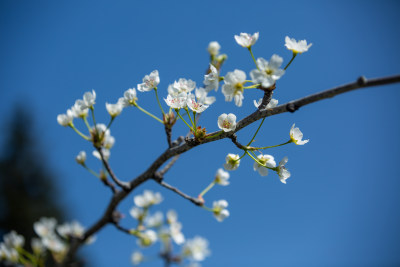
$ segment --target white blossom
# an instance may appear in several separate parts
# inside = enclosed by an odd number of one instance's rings
[[[18,262],[19,256],[19,255],[16,249],[11,247],[6,246],[4,243],[0,243],[0,262],[4,259],[11,262],[16,263]]]
[[[172,224],[176,222],[177,222],[178,216],[175,210],[169,210],[167,213],[167,222],[168,224]]]
[[[306,40],[301,40],[297,42],[294,38],[289,38],[287,35],[285,38],[285,45],[287,49],[292,51],[294,54],[306,52],[312,45],[312,43],[309,44],[308,45]]]
[[[138,207],[134,206],[134,208],[133,206],[129,212],[131,216],[135,219],[140,220],[142,220],[144,216],[144,210]]]
[[[62,237],[67,238],[70,236],[77,237],[82,237],[84,233],[84,228],[80,223],[76,221],[73,221],[69,223],[65,223],[61,225],[57,226],[57,231]]]
[[[80,99],[79,99],[77,100],[76,100],[74,105],[71,108],[72,113],[73,111],[73,116],[79,118],[83,118],[88,116],[88,112],[89,110],[86,105],[84,101]]]
[[[274,99],[271,99],[270,101],[265,108],[266,109],[271,109],[277,106],[278,104],[278,100]],[[262,102],[262,98],[261,97],[258,101],[258,103],[255,99],[254,101],[254,105],[257,109],[261,104]]]
[[[233,154],[229,153],[226,158],[226,163],[224,164],[224,168],[227,170],[235,170],[239,167],[240,163],[240,158],[238,154]]]
[[[180,95],[182,93],[189,93],[195,89],[196,85],[196,83],[190,79],[188,80],[184,78],[181,78],[177,81],[176,81],[168,86],[168,91],[169,95],[174,96]]]
[[[220,48],[221,48],[220,44],[216,41],[211,41],[213,42],[210,42],[207,49],[210,54],[210,55],[215,56],[217,56],[219,53]]]
[[[137,89],[141,92],[151,91],[153,89],[157,87],[160,82],[160,80],[158,70],[153,70],[149,75],[145,75],[145,76],[143,79],[143,83],[139,84],[138,83]]]
[[[134,198],[134,202],[136,206],[143,208],[147,208],[153,205],[158,204],[163,200],[161,195],[159,192],[155,193],[149,190],[144,190],[143,195],[136,195]]]
[[[183,92],[181,94],[175,95],[168,94],[167,99],[164,98],[164,100],[168,106],[174,109],[180,109],[186,107],[187,103],[187,93]]]
[[[75,157],[77,158],[75,158],[78,164],[84,165],[86,160],[86,152],[84,151],[80,151],[78,155]]]
[[[202,261],[211,254],[211,253],[208,247],[209,244],[207,240],[199,236],[197,236],[192,239],[187,240],[182,249],[182,253],[183,257],[187,257],[193,260],[198,261]]]
[[[218,127],[225,132],[227,132],[235,130],[236,126],[236,117],[235,115],[231,113],[227,114],[223,113],[218,118]]]
[[[303,134],[298,127],[295,128],[295,124],[293,124],[290,130],[290,137],[292,141],[293,142],[297,145],[303,145],[309,142],[309,139],[305,140],[302,140],[303,136]]]
[[[93,92],[88,92],[84,93],[83,98],[84,105],[81,107],[82,109],[87,108],[93,108],[93,106],[95,103],[96,98],[96,94],[94,90],[91,91]]]
[[[249,48],[255,44],[259,37],[259,32],[257,32],[252,35],[247,33],[240,33],[240,36],[236,35],[234,37],[236,41],[240,46],[244,47]]]
[[[157,241],[157,235],[155,231],[149,229],[145,231],[140,233],[140,236],[138,240],[138,245],[142,247],[147,247],[151,245],[155,242]]]
[[[225,200],[219,200],[213,202],[213,211],[214,215],[217,220],[217,221],[221,222],[230,215],[229,211],[226,209],[228,206],[228,202]]]
[[[102,153],[104,158],[104,160],[108,161],[109,158],[111,153],[109,149],[103,148],[101,148]],[[100,153],[96,150],[95,149],[92,153],[93,156],[100,160],[102,160]]]
[[[122,107],[135,106],[136,104],[137,99],[138,101],[137,94],[135,88],[130,88],[124,92],[124,97],[119,98],[118,102],[122,104],[124,106]]]
[[[221,168],[219,168],[215,176],[215,183],[216,183],[223,186],[229,185],[229,181],[228,181],[230,176],[228,172],[225,171]]]
[[[207,109],[209,106],[210,105],[203,104],[199,102],[196,102],[195,97],[193,94],[189,94],[186,101],[187,101],[187,106],[193,111],[197,113],[200,113]]]
[[[136,266],[137,265],[138,265],[144,261],[144,255],[139,251],[134,251],[131,256],[131,260],[132,264]]]
[[[213,96],[207,96],[208,92],[203,88],[196,88],[195,91],[195,95],[199,103],[207,105],[209,105],[213,104],[216,100],[217,99]]]
[[[281,161],[278,166],[278,170],[277,172],[279,176],[281,182],[285,184],[286,184],[286,180],[291,176],[290,172],[286,169],[285,165],[288,161],[288,158],[286,157],[284,157]]]
[[[214,89],[217,91],[219,86],[219,74],[217,69],[211,64],[210,65],[210,71],[208,74],[204,75],[204,79],[203,83],[207,86],[205,88],[208,92]]]
[[[234,98],[235,104],[236,106],[240,107],[242,106],[242,102],[244,98],[243,93],[244,89],[243,85],[246,79],[246,75],[245,72],[236,69],[232,72],[228,72],[225,77],[224,82],[225,83],[222,87],[222,93],[223,93],[225,97],[225,101],[232,101]]]
[[[57,121],[60,125],[65,127],[71,125],[74,117],[74,114],[72,110],[70,109],[68,109],[66,113],[67,114],[59,114],[57,117]]]
[[[122,103],[118,101],[117,103],[113,104],[106,103],[106,108],[111,117],[113,118],[117,116],[122,112],[123,108],[124,107]]]
[[[263,88],[267,88],[273,85],[285,72],[283,69],[279,69],[283,62],[283,59],[279,56],[275,54],[273,54],[269,62],[262,58],[257,58],[257,63],[258,69],[252,70],[250,73],[253,82],[257,84],[261,84]]]
[[[145,225],[149,228],[156,228],[162,226],[164,218],[163,213],[159,211],[151,215],[147,216],[145,220]]]
[[[25,238],[21,235],[17,234],[17,232],[13,230],[12,231],[4,235],[3,237],[5,245],[10,248],[20,248],[24,246],[25,242]]]
[[[62,253],[66,252],[67,248],[68,248],[66,244],[59,238],[54,234],[55,235],[46,236],[42,238],[42,241],[45,247],[51,251],[54,252],[58,253]]]
[[[55,228],[57,224],[57,222],[55,218],[51,218],[42,217],[39,221],[35,222],[33,226],[35,232],[38,236],[42,238],[48,236],[53,235],[54,233]]]
[[[184,243],[185,242],[185,238],[182,232],[181,233],[182,225],[180,222],[175,222],[171,224],[170,224],[169,228],[169,232],[171,237],[176,244],[180,245]]]
[[[34,253],[38,255],[38,254],[42,254],[46,249],[41,239],[37,238],[32,238],[31,241],[31,246]]]
[[[254,171],[258,171],[261,176],[267,176],[268,174],[268,168],[267,167],[272,168],[274,168],[276,167],[276,163],[273,156],[269,155],[259,155],[257,158],[259,162],[267,166],[265,167],[256,162],[255,161],[253,167]]]

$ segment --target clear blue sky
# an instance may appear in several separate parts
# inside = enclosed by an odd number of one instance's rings
[[[310,51],[299,56],[279,82],[274,96],[281,103],[352,81],[362,74],[369,78],[400,73],[400,16],[400,4],[396,1],[100,1],[0,1],[0,109],[3,126],[17,103],[23,103],[31,110],[48,160],[59,177],[58,183],[63,193],[60,200],[68,209],[70,216],[88,226],[100,217],[110,197],[110,191],[75,163],[74,157],[81,149],[91,153],[91,147],[70,130],[57,125],[56,116],[64,112],[86,91],[95,89],[98,95],[96,110],[98,121],[109,122],[104,103],[117,101],[126,89],[136,86],[146,74],[157,68],[161,76],[160,95],[165,98],[167,85],[181,77],[195,80],[200,86],[208,61],[207,46],[210,41],[218,41],[229,58],[221,73],[241,68],[248,74],[254,67],[247,51],[235,43],[233,36],[242,32],[260,32],[260,37],[254,48],[256,56],[268,59],[275,52],[289,62],[291,54],[284,46],[285,35],[314,43]],[[257,139],[257,145],[272,145],[287,140],[291,125],[295,123],[311,141],[305,146],[291,145],[269,151],[278,161],[284,156],[289,156],[288,167],[293,174],[286,185],[280,183],[276,173],[262,178],[252,168],[253,163],[248,157],[237,171],[231,173],[231,185],[214,189],[205,196],[208,204],[217,199],[228,199],[231,217],[219,224],[212,215],[150,181],[138,188],[134,193],[140,193],[147,188],[160,191],[166,200],[158,207],[164,211],[172,207],[178,211],[186,238],[200,235],[209,239],[212,255],[202,266],[395,266],[400,264],[400,176],[398,172],[400,116],[400,84],[352,92],[302,108],[294,114],[284,114],[268,118]],[[140,173],[166,148],[165,137],[161,126],[135,109],[124,110],[111,129],[117,140],[109,161],[119,177],[128,180]],[[193,195],[197,195],[210,181],[228,153],[241,153],[228,140],[196,148],[184,155],[166,177],[166,181]],[[83,250],[94,266],[130,266],[130,255],[136,246],[135,239],[108,226],[99,233],[97,242]],[[219,114],[232,112],[241,118],[254,111],[253,100],[260,97],[260,92],[246,92],[243,107],[238,109],[233,103],[226,103],[219,90],[216,103],[202,116],[202,125],[213,132]],[[139,103],[147,109],[158,112],[153,93],[139,94]],[[244,143],[256,128],[256,124],[237,134]],[[118,207],[125,215],[133,204],[131,195]],[[182,135],[186,130],[183,124],[174,128],[174,136]],[[136,224],[129,216],[121,223],[129,228]],[[100,168],[98,161],[92,158],[87,162],[94,168]],[[156,261],[142,266],[160,266],[162,262]],[[150,249],[147,254],[156,252]]]

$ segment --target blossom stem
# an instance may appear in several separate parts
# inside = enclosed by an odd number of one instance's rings
[[[89,140],[91,139],[89,137],[85,135],[77,129],[74,125],[74,123],[73,125],[72,123],[68,125],[79,135],[86,140],[90,141]]]
[[[297,55],[297,53],[293,52],[293,55],[291,59],[284,69],[285,70],[289,67],[292,62]]]
[[[207,186],[199,195],[199,198],[201,198],[211,189],[212,189],[215,184],[215,180]]]
[[[284,143],[272,146],[262,147],[249,148],[249,150],[258,150],[272,148],[282,146],[288,144],[292,142],[291,138],[290,140]]]
[[[249,48],[248,46],[248,49],[255,64],[257,68],[258,69],[259,69],[258,65],[252,51],[251,45]]]
[[[156,86],[154,89],[157,101],[159,106],[161,110],[163,115],[165,114],[164,110],[163,109],[158,96],[158,91]]]
[[[264,164],[263,164],[258,160],[254,157],[246,150],[246,152],[245,153],[249,155],[252,159],[260,165],[264,167],[268,167]]]
[[[110,128],[115,118],[116,117],[111,117],[109,124],[107,126],[106,130]]]
[[[194,131],[190,125],[186,122],[180,114],[178,109],[176,109],[176,112],[177,114],[188,127],[194,132]]]
[[[86,166],[86,164],[83,164],[82,166],[91,173],[91,174],[100,179],[100,175],[98,174],[94,171],[93,170]]]
[[[144,109],[137,104],[134,106],[138,108],[138,109],[146,114],[151,117],[155,119],[161,123],[164,124],[164,122],[160,119],[154,115]]]
[[[196,126],[195,125],[193,121],[187,108],[185,108],[185,110],[191,122],[193,128],[195,129]]]
[[[82,118],[90,133],[91,128],[87,120],[87,117],[85,116]]]
[[[244,87],[242,88],[244,89],[248,89],[259,88],[257,87],[261,86],[261,84],[255,84],[250,86]]]
[[[97,124],[95,119],[94,110],[93,106],[91,107],[90,108],[92,116],[92,118],[94,125],[95,126],[97,125],[95,124]],[[95,127],[95,128],[96,130],[97,133],[97,128]]]
[[[201,207],[206,210],[212,212],[214,212],[214,210],[203,205]]]
[[[264,117],[261,122],[259,126],[254,135],[250,141],[247,145],[248,146],[251,144],[258,133],[265,119],[265,117]]]

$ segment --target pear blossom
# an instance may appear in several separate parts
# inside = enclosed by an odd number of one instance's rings
[[[217,56],[219,53],[220,48],[221,48],[220,44],[216,41],[211,41],[213,42],[210,42],[207,49],[210,54],[210,55],[215,56]]]
[[[174,83],[169,85],[168,88],[168,92],[170,95],[175,96],[179,95],[182,93],[189,93],[195,89],[196,85],[196,83],[190,79],[188,80],[184,78],[180,78],[178,81],[174,81]]]
[[[213,202],[213,211],[214,215],[217,220],[217,221],[221,222],[230,215],[229,211],[226,209],[228,206],[228,202],[225,200],[219,200]]]
[[[84,118],[88,116],[88,112],[89,110],[86,105],[84,101],[80,99],[79,99],[77,100],[76,100],[74,105],[71,108],[72,113],[73,111],[73,116],[79,118]]]
[[[178,109],[185,108],[187,105],[187,93],[183,92],[181,94],[175,95],[168,94],[167,99],[164,98],[164,100],[168,106],[174,109]]]
[[[297,42],[294,38],[289,38],[287,35],[285,38],[285,45],[287,49],[292,51],[294,54],[306,52],[312,45],[312,43],[309,44],[308,45],[306,40],[301,40]]]
[[[136,266],[137,265],[138,265],[144,261],[144,255],[139,251],[134,251],[131,256],[131,260],[132,264]]]
[[[213,96],[207,96],[208,92],[203,88],[196,88],[195,91],[195,95],[198,101],[198,103],[205,104],[205,105],[209,105],[213,104],[216,100],[217,99]]]
[[[198,261],[202,261],[211,254],[211,253],[208,247],[209,244],[207,240],[199,236],[196,236],[192,239],[187,240],[182,249],[182,255],[183,257],[187,257],[193,260]]]
[[[285,72],[284,70],[279,68],[283,62],[283,58],[275,54],[273,54],[269,62],[262,58],[257,58],[257,63],[258,69],[252,70],[250,73],[251,78],[254,83],[258,84],[258,83],[262,85],[262,87],[267,88],[273,85]]]
[[[294,128],[295,126],[295,124],[293,124],[290,130],[290,135],[291,141],[295,143],[297,145],[303,145],[309,142],[309,139],[305,140],[302,140],[303,136],[303,134],[298,127]]]
[[[158,211],[152,215],[146,217],[145,221],[145,225],[149,228],[156,228],[162,226],[164,218],[163,213]]]
[[[137,99],[138,101],[137,94],[135,88],[130,88],[124,92],[124,97],[119,98],[118,102],[122,104],[124,106],[122,107],[135,106],[136,104]]]
[[[257,32],[252,35],[251,35],[247,33],[240,33],[240,36],[236,35],[234,37],[236,41],[240,46],[244,47],[249,48],[255,44],[259,37],[259,32]]]
[[[57,226],[57,231],[62,237],[67,238],[70,236],[77,237],[82,237],[84,233],[84,228],[79,222],[75,221],[72,221],[74,222],[67,223]]]
[[[150,246],[155,242],[157,241],[157,235],[155,231],[149,229],[145,231],[140,233],[139,239],[137,241],[138,245],[142,247],[146,247]]]
[[[35,232],[38,236],[42,238],[48,236],[53,235],[57,224],[57,222],[55,218],[53,218],[42,217],[39,221],[35,222],[33,226]]]
[[[46,249],[41,239],[37,238],[32,238],[31,240],[31,244],[32,250],[34,253],[38,255],[44,253]]]
[[[83,104],[82,108],[93,108],[93,106],[95,103],[96,98],[96,94],[94,90],[91,91],[93,92],[88,92],[84,93],[83,98],[84,106]]]
[[[10,248],[20,248],[24,246],[25,242],[25,238],[21,235],[17,234],[17,232],[13,230],[12,231],[4,235],[3,237],[5,245]]]
[[[281,182],[285,184],[286,184],[286,180],[291,176],[290,172],[286,169],[285,165],[288,161],[288,158],[286,157],[284,157],[280,162],[277,168],[278,168],[277,171],[278,174]]]
[[[242,102],[244,98],[243,95],[244,87],[243,85],[246,79],[246,75],[245,72],[236,69],[232,72],[228,72],[225,77],[224,82],[225,83],[222,87],[222,93],[223,93],[225,97],[225,101],[232,101],[234,98],[235,104],[236,106],[240,107],[242,106]]]
[[[209,66],[210,71],[208,74],[204,75],[204,79],[203,83],[207,86],[205,88],[208,92],[214,89],[217,91],[219,86],[219,74],[217,69],[211,64],[210,63],[210,68]]]
[[[144,218],[145,213],[143,209],[135,206],[134,207],[133,206],[129,212],[130,214],[134,219],[141,220]]]
[[[78,164],[84,165],[86,160],[86,152],[84,151],[80,151],[78,155],[75,157],[77,158],[75,158]]]
[[[51,251],[57,253],[62,253],[66,252],[68,248],[67,246],[58,236],[54,234],[52,235],[43,237],[42,240],[44,246]]]
[[[207,109],[209,106],[210,105],[203,104],[199,102],[196,102],[195,97],[193,94],[189,94],[187,98],[187,105],[193,112],[200,113]]]
[[[139,84],[138,83],[137,89],[141,92],[151,91],[153,89],[157,87],[160,82],[160,80],[158,70],[153,70],[149,75],[145,75],[145,76],[143,79],[143,83]]]
[[[181,233],[182,225],[180,222],[175,222],[171,224],[170,223],[169,229],[169,233],[172,239],[176,244],[180,245],[184,243],[185,242],[185,238],[182,232]]]
[[[121,102],[117,102],[116,104],[112,104],[106,103],[106,108],[111,117],[114,118],[119,115],[122,111],[124,106],[123,105]]]
[[[227,114],[223,113],[218,118],[218,127],[225,132],[227,132],[235,130],[236,126],[236,117],[235,115],[231,113]]]
[[[215,176],[215,180],[214,178],[215,183],[216,183],[223,186],[229,185],[229,181],[228,180],[230,176],[228,172],[225,171],[221,168],[219,168]]]
[[[19,258],[19,255],[16,249],[11,247],[6,246],[4,243],[0,243],[0,262],[4,259],[10,262],[17,263]]]
[[[108,161],[109,158],[111,153],[109,149],[103,148],[101,148],[102,153],[104,158],[104,160]],[[100,160],[102,160],[100,153],[96,150],[95,149],[92,153],[93,156]]]
[[[276,107],[278,104],[278,100],[274,99],[271,99],[270,101],[265,108],[266,109],[270,109]],[[255,99],[254,101],[254,105],[256,108],[260,108],[258,107],[260,106],[262,102],[262,98],[261,97],[258,101],[258,103]]]
[[[226,158],[226,163],[224,164],[224,168],[227,170],[235,170],[239,167],[240,163],[240,158],[238,154],[233,154],[229,153]]]
[[[159,192],[155,193],[149,190],[144,190],[143,195],[136,195],[134,198],[134,202],[136,206],[143,208],[147,208],[153,205],[161,203],[162,199],[163,200],[161,195]]]
[[[269,155],[259,155],[257,158],[259,162],[267,166],[265,167],[256,162],[255,161],[253,167],[254,171],[258,171],[261,176],[267,176],[268,174],[268,169],[267,167],[271,168],[275,168],[276,167],[276,163],[273,156]]]
[[[175,210],[169,210],[166,215],[167,217],[167,222],[168,224],[172,224],[176,222],[177,222],[178,215],[177,214]]]
[[[68,109],[66,113],[67,114],[59,114],[57,117],[57,121],[60,125],[65,127],[68,126],[72,125],[73,117],[74,119],[74,114],[72,110],[70,109]]]

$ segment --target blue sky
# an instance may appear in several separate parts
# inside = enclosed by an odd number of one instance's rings
[[[0,6],[0,109],[4,126],[17,103],[22,103],[32,112],[48,162],[59,176],[58,183],[63,193],[60,200],[67,208],[71,217],[88,226],[100,217],[110,197],[110,191],[74,162],[74,157],[81,149],[91,153],[92,148],[70,130],[57,125],[56,116],[64,112],[86,91],[93,89],[97,92],[96,118],[105,124],[109,118],[104,106],[105,101],[116,102],[126,89],[136,86],[146,74],[157,68],[161,79],[159,89],[161,97],[166,97],[167,85],[180,78],[192,79],[200,85],[208,63],[207,44],[217,40],[228,57],[221,74],[240,68],[248,74],[255,66],[246,50],[235,43],[233,36],[242,32],[260,32],[260,37],[253,49],[255,56],[268,59],[275,53],[283,57],[286,64],[292,55],[284,46],[285,35],[313,43],[310,51],[299,56],[278,83],[274,96],[281,103],[352,81],[363,75],[370,78],[400,73],[399,33],[398,29],[400,5],[397,1],[165,1],[1,1]],[[285,186],[274,173],[262,178],[252,168],[253,162],[247,157],[238,170],[231,173],[231,184],[227,187],[216,187],[206,195],[207,204],[220,198],[228,200],[231,217],[219,224],[212,215],[150,181],[138,188],[135,193],[148,189],[160,191],[166,200],[158,207],[163,211],[173,208],[179,213],[186,238],[201,235],[209,239],[212,256],[204,262],[204,266],[393,266],[400,264],[400,208],[400,177],[397,170],[400,126],[398,101],[400,84],[352,92],[304,107],[294,114],[282,114],[267,119],[256,141],[261,145],[272,145],[288,140],[290,126],[295,123],[311,141],[305,146],[290,145],[268,151],[278,161],[285,156],[289,157],[288,167],[293,174]],[[110,132],[117,138],[110,161],[119,178],[128,180],[140,173],[167,147],[162,126],[136,110],[128,109],[116,120]],[[241,153],[229,140],[223,140],[196,148],[182,156],[166,177],[166,181],[194,197],[212,180],[217,169],[221,167],[227,153]],[[94,266],[129,266],[130,253],[136,248],[135,239],[108,226],[98,234],[97,242],[83,250]],[[222,113],[234,113],[241,119],[254,111],[253,100],[260,98],[260,91],[246,92],[243,107],[238,108],[231,102],[226,103],[220,91],[215,93],[218,101],[203,114],[200,123],[210,131],[217,130],[217,117]],[[153,93],[140,93],[138,104],[155,113],[159,112]],[[239,140],[246,142],[257,127],[257,123],[238,133]],[[131,195],[118,207],[125,215],[133,204]],[[174,127],[174,137],[185,134],[184,124]],[[136,224],[129,215],[121,223],[129,228]],[[97,160],[90,158],[87,163],[97,170],[100,166]],[[142,266],[160,266],[160,260]],[[156,250],[149,249],[146,254],[154,254]]]

